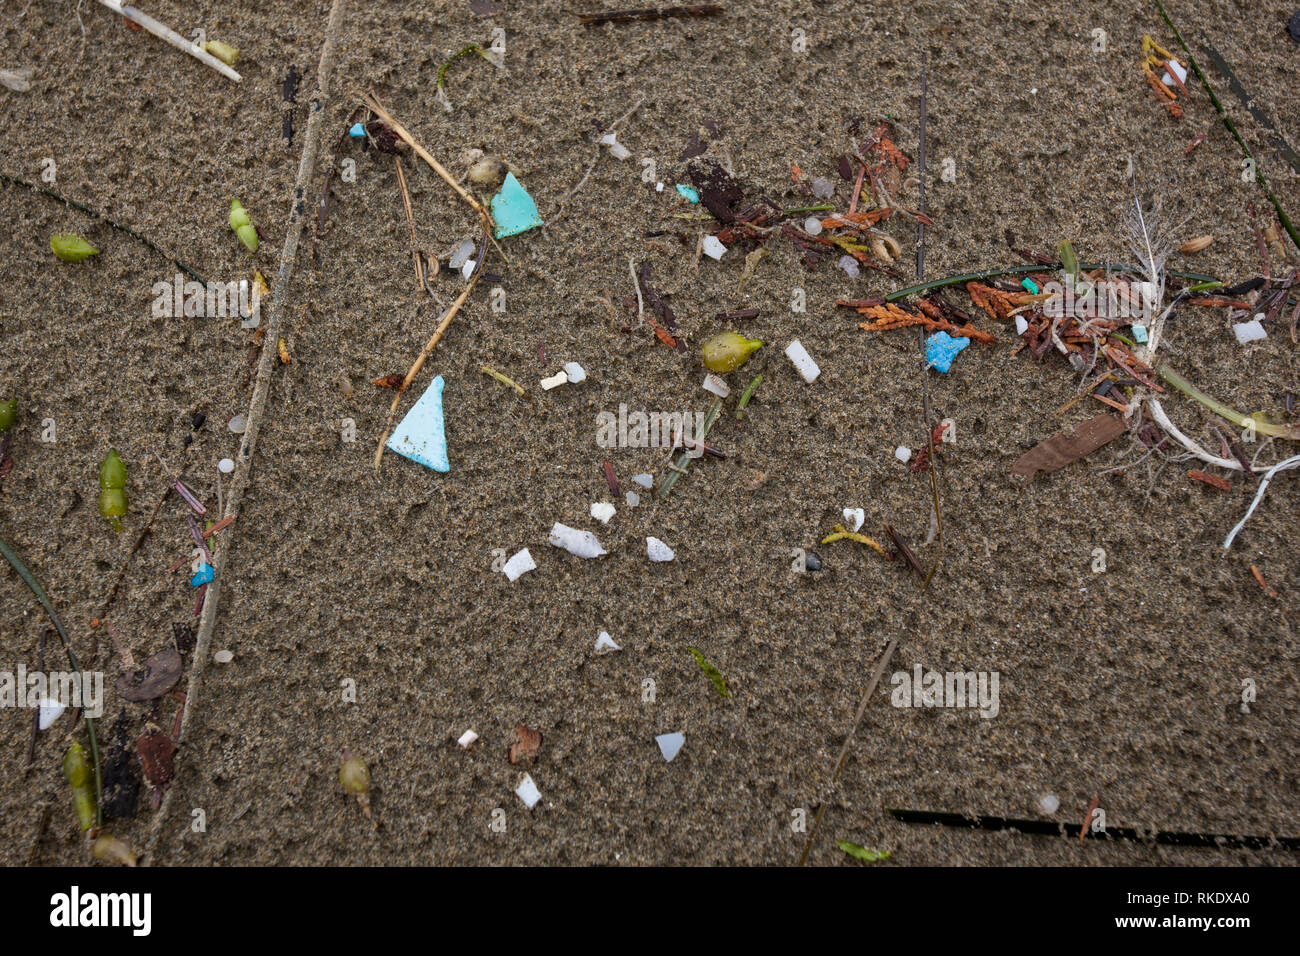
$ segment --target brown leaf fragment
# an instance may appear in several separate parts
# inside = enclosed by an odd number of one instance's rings
[[[371,381],[373,385],[383,388],[395,389],[400,387],[404,379],[402,375],[397,373],[391,373]]]
[[[174,757],[177,749],[174,741],[156,726],[151,724],[143,735],[136,740],[136,749],[145,781],[153,788],[155,801],[160,801],[161,795],[160,790],[170,782],[174,773]]]
[[[525,761],[531,762],[536,756],[542,744],[543,737],[540,732],[519,724],[513,729],[517,740],[509,749],[509,763],[516,764]]]
[[[175,647],[162,650],[146,659],[138,669],[121,675],[116,684],[117,693],[124,699],[135,703],[160,698],[175,686],[182,673],[181,655]]]
[[[1223,491],[1230,491],[1231,487],[1230,483],[1221,477],[1210,474],[1202,471],[1192,470],[1187,473],[1188,478],[1199,481]]]
[[[1012,479],[1024,483],[1030,483],[1040,470],[1050,474],[1070,464],[1110,442],[1126,431],[1126,426],[1122,419],[1107,413],[1101,413],[1072,428],[1063,429],[1044,441],[1040,442],[1018,459],[1011,469]]]

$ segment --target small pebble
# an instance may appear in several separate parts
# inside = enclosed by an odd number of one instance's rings
[[[1040,811],[1046,814],[1052,814],[1056,813],[1060,805],[1059,799],[1055,794],[1047,793],[1042,796],[1038,802],[1038,807]]]
[[[678,754],[683,747],[685,739],[683,733],[670,733],[657,736],[655,739],[666,762],[671,762]]]
[[[246,429],[246,419],[241,415],[236,415],[229,420],[228,425],[229,430],[235,434],[242,434]]]
[[[859,268],[858,261],[851,256],[845,255],[837,261],[837,266],[847,274],[850,279],[857,279],[859,276]]]
[[[591,516],[599,521],[603,524],[607,524],[612,517],[616,514],[616,509],[614,505],[604,502],[596,502],[591,505],[590,512]]]
[[[193,428],[196,429],[202,427],[206,420],[206,415],[200,412],[195,412],[191,417],[191,423]]]
[[[1265,339],[1267,334],[1258,317],[1250,321],[1233,325],[1233,331],[1240,346],[1252,342]]]
[[[630,507],[636,507],[640,502],[640,497],[636,492],[628,491],[625,495],[625,502]]]
[[[819,556],[813,552],[807,552],[805,558],[805,569],[810,572],[820,571],[823,567],[823,563]]]
[[[811,216],[804,221],[804,229],[810,236],[818,236],[822,231],[821,221],[817,217]]]
[[[721,398],[726,398],[730,393],[730,387],[719,377],[713,373],[708,373],[705,377],[702,387],[707,391]]]
[[[457,741],[459,745],[462,749],[468,749],[473,743],[479,739],[479,735],[472,729],[468,729]]]
[[[596,641],[594,647],[595,654],[600,655],[621,651],[621,646],[616,643],[607,632],[601,630]]]
[[[529,774],[524,774],[523,778],[515,791],[527,808],[531,810],[540,800],[541,797],[540,792]]]
[[[728,249],[716,236],[709,235],[703,239],[703,250],[704,254],[715,260],[719,260]]]
[[[905,464],[909,462],[912,456],[912,450],[906,446],[898,446],[894,453],[896,458]]]
[[[794,340],[787,347],[784,354],[789,358],[806,382],[811,383],[815,381],[820,374],[820,368],[798,340]]]
[[[214,652],[213,659],[216,663],[223,664],[227,664],[233,661],[233,652],[226,649],[225,649]]]
[[[568,382],[573,383],[579,383],[583,381],[587,378],[587,374],[581,365],[576,362],[570,362],[565,364],[564,369]]]
[[[1287,25],[1287,29],[1290,36],[1293,41],[1300,43],[1300,10],[1297,10],[1290,18]]]
[[[220,472],[224,474],[229,474],[234,471],[235,464],[231,458],[224,458],[218,461],[217,467]]]
[[[675,556],[675,552],[663,542],[659,539],[655,537],[647,537],[646,540],[648,558],[654,562],[666,562],[674,560]]]
[[[525,573],[536,569],[536,565],[531,556],[529,549],[524,548],[509,559],[501,569],[512,583]]]

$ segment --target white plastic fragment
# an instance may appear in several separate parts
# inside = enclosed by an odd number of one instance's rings
[[[1046,814],[1055,814],[1059,808],[1060,804],[1059,798],[1053,793],[1044,793],[1038,802],[1038,807],[1040,811]]]
[[[656,192],[662,193],[664,189],[664,183],[661,181],[656,183]]]
[[[616,514],[616,509],[614,505],[606,502],[593,502],[590,509],[590,516],[598,520],[603,524],[607,524],[612,517]]]
[[[616,141],[616,133],[611,132],[600,138],[600,144],[609,147],[610,154],[615,158],[621,160],[625,160],[631,156],[631,152],[624,146]]]
[[[468,749],[473,743],[479,739],[479,735],[472,729],[468,729],[457,741],[459,745],[462,749]]]
[[[820,374],[820,368],[797,339],[791,342],[785,349],[785,355],[790,359],[806,382],[811,383],[815,381]]]
[[[905,463],[909,462],[912,456],[912,450],[906,446],[898,446],[895,451],[895,457],[902,462]]]
[[[818,236],[822,231],[822,226],[820,221],[817,217],[809,216],[804,223],[804,229],[810,236]]]
[[[234,471],[235,464],[231,458],[222,458],[217,465],[219,471],[224,474],[229,474]]]
[[[217,651],[213,655],[213,659],[216,663],[223,664],[227,664],[233,661],[233,652],[226,649]]]
[[[676,554],[672,549],[659,539],[655,537],[647,537],[646,540],[648,558],[654,562],[666,562],[674,560]]]
[[[653,487],[653,476],[647,473],[641,473],[634,476],[632,480],[644,488],[648,490]]]
[[[601,631],[596,640],[594,647],[595,654],[600,655],[621,651],[621,646],[616,643],[607,632]]]
[[[656,736],[656,741],[666,762],[671,762],[678,754],[683,747],[685,739],[683,733],[670,733]]]
[[[852,524],[851,531],[856,532],[861,528],[865,520],[865,512],[863,508],[846,508],[842,511],[846,524]]]
[[[573,383],[579,383],[583,381],[587,378],[587,374],[581,365],[576,362],[567,362],[564,367],[564,371],[567,377],[568,382]]]
[[[837,261],[837,266],[847,274],[850,279],[857,279],[859,276],[859,268],[857,260],[848,255],[844,255]]]
[[[1268,335],[1258,317],[1248,322],[1233,324],[1233,331],[1240,346],[1252,342],[1265,339]]]
[[[531,809],[540,801],[541,795],[530,774],[524,774],[515,792],[520,798],[528,809]]]
[[[468,281],[473,274],[476,264],[476,260],[471,259],[463,264],[461,268],[461,272],[464,279]]]
[[[1016,331],[1018,335],[1022,335],[1028,330],[1028,322],[1022,315],[1016,315],[1014,318]]]
[[[560,547],[580,557],[588,559],[599,557],[607,553],[594,534],[569,527],[557,522],[553,527],[548,538],[549,543],[555,546]]]
[[[450,257],[448,264],[449,268],[455,270],[460,270],[465,263],[470,259],[475,249],[475,243],[470,239],[464,239],[454,249]]]
[[[812,190],[814,197],[821,199],[827,199],[832,197],[834,193],[834,185],[829,181],[823,178],[817,177],[812,181]]]
[[[567,384],[569,380],[566,372],[562,370],[555,375],[541,380],[540,384],[543,390],[550,390],[564,384]]]
[[[704,379],[702,387],[707,391],[721,398],[726,398],[730,393],[730,388],[720,377],[713,373],[707,373]]]
[[[625,502],[630,507],[636,507],[640,502],[640,497],[636,492],[628,491],[625,495]]]
[[[1173,88],[1176,84],[1171,74],[1171,70],[1180,82],[1185,82],[1187,75],[1187,70],[1177,60],[1170,60],[1161,81],[1167,86]]]
[[[228,425],[229,430],[235,434],[242,434],[246,429],[246,421],[243,415],[235,415],[229,420]]]
[[[60,701],[42,697],[38,704],[38,729],[43,731],[48,729],[66,709],[66,705]]]
[[[536,569],[536,564],[530,553],[529,549],[524,548],[509,559],[502,568],[509,581],[513,582],[526,573]]]
[[[718,261],[728,249],[716,236],[705,236],[702,244],[703,252],[711,258]]]

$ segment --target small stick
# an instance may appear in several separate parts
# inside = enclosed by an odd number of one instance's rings
[[[433,295],[425,279],[423,258],[419,250],[414,215],[400,155],[394,153],[394,160],[398,183],[410,234],[410,249],[417,279],[417,284],[422,291],[426,291]]]
[[[199,44],[190,42],[173,30],[156,20],[130,6],[124,5],[121,0],[98,0],[102,5],[138,25],[175,48],[191,55],[208,66],[237,83],[241,81],[240,74],[204,50]]]
[[[481,364],[479,368],[484,373],[495,379],[499,382],[513,389],[521,396],[525,395],[525,388],[506,376],[487,365]]]
[[[762,375],[760,374],[754,377],[744,391],[738,403],[736,415],[737,420],[742,420],[745,409],[752,398],[762,380]]]

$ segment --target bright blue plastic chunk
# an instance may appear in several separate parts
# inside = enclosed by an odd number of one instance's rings
[[[193,576],[190,582],[191,586],[196,588],[209,583],[214,579],[214,569],[212,565],[205,562],[200,564],[198,571]]]
[[[966,337],[953,337],[946,332],[940,331],[926,339],[926,358],[929,365],[944,373],[948,372],[955,356],[970,344],[970,339]]]
[[[360,139],[365,138],[366,132],[364,124],[358,122],[351,127],[349,131],[349,137]]]
[[[535,202],[518,181],[512,173],[508,173],[499,193],[492,198],[490,205],[492,216],[496,223],[495,237],[499,239],[515,235],[530,230],[543,224]]]
[[[677,184],[676,189],[681,196],[692,203],[699,203],[700,199],[698,192],[692,187],[681,184]]]
[[[1022,280],[1022,287],[1032,294],[1039,294],[1039,287],[1029,278],[1027,277]]]
[[[1134,340],[1138,343],[1148,343],[1148,332],[1144,325],[1137,324],[1132,324],[1131,329]]]
[[[396,453],[443,474],[449,471],[449,460],[446,446],[442,397],[445,382],[441,376],[437,376],[417,402],[406,415],[386,443],[387,447]]]

